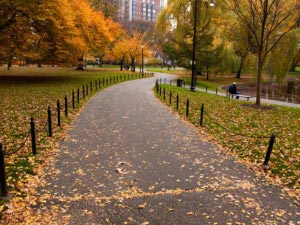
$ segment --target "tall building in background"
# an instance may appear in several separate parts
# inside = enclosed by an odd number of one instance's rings
[[[161,11],[165,6],[166,8],[167,2],[167,0],[161,0],[160,3]]]
[[[127,21],[149,21],[155,23],[158,16],[161,11],[161,10],[165,5],[166,0],[123,0],[122,14],[124,15],[124,20]]]

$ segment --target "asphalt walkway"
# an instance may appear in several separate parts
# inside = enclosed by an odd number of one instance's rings
[[[226,155],[215,145],[205,140],[194,127],[183,121],[167,109],[154,95],[152,90],[156,78],[149,78],[118,84],[104,90],[95,95],[87,105],[73,125],[73,129],[68,133],[68,139],[60,144],[61,152],[57,157],[53,166],[53,170],[46,178],[45,186],[38,189],[40,196],[48,196],[45,201],[36,207],[37,209],[54,208],[59,209],[58,219],[68,215],[70,224],[134,224],[177,225],[226,224],[300,224],[300,205],[297,200],[289,196],[280,188],[266,183],[262,177],[257,177],[243,165],[231,157]]]

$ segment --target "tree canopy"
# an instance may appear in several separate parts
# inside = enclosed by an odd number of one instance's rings
[[[91,55],[95,56],[103,54],[113,44],[123,31],[120,25],[110,18],[106,18],[101,11],[96,11],[87,0],[60,0],[62,1],[50,0],[46,1],[36,0],[30,1],[25,4],[20,0],[13,0],[11,1],[5,0],[0,2],[0,60],[7,62],[9,66],[15,57],[19,61],[68,65],[76,64],[77,60],[87,55]]]
[[[257,99],[256,104],[260,104],[261,85],[264,72],[281,78],[288,68],[299,61],[299,37],[300,5],[299,1],[293,0],[217,0],[214,8],[209,7],[211,1],[199,1],[198,9],[194,8],[194,0],[185,1],[183,0],[175,0],[169,1],[167,6],[162,12],[156,25],[156,31],[159,36],[163,51],[170,59],[175,60],[181,65],[188,68],[191,60],[192,53],[192,35],[193,29],[192,25],[194,21],[193,12],[197,10],[196,45],[197,70],[203,71],[206,67],[208,79],[208,69],[212,67],[215,72],[231,72],[235,71],[239,79],[246,59],[250,54],[255,56],[257,60]],[[286,56],[283,61],[279,54]]]

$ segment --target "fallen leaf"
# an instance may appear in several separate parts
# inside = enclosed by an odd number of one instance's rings
[[[140,204],[138,208],[141,209],[145,208],[147,205],[146,201],[144,204]]]

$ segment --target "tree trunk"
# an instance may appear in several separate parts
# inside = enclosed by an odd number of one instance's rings
[[[236,78],[241,79],[241,73],[243,68],[244,62],[244,58],[246,57],[241,57],[241,59],[238,71],[237,72]]]
[[[76,70],[84,70],[84,65],[83,56],[79,58],[78,59],[78,65]]]
[[[262,57],[262,52],[259,52],[258,57],[258,65],[257,82],[257,86],[256,101],[256,105],[260,105],[261,101],[260,102],[261,98],[261,89],[262,73],[263,66]]]
[[[135,72],[135,58],[131,58],[131,71],[134,72]]]
[[[12,58],[10,57],[7,64],[7,70],[10,70],[12,66]]]
[[[120,63],[120,71],[123,71],[123,59]]]
[[[206,74],[206,80],[209,80],[209,67],[210,66],[206,65],[206,71],[207,69]]]

